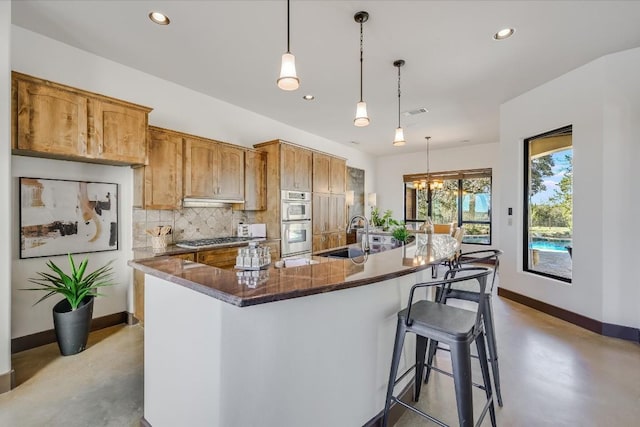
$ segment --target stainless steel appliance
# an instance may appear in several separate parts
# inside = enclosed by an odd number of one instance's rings
[[[312,201],[310,192],[300,192],[283,190],[281,196],[282,203],[281,216],[282,221],[311,220],[311,203]]]
[[[266,237],[266,225],[262,223],[263,224],[239,224],[237,228],[237,236],[242,237]]]
[[[282,258],[294,255],[302,255],[311,253],[312,247],[312,227],[311,220],[312,216],[311,199],[311,192],[285,191],[281,193],[282,206],[281,211],[281,254]]]
[[[281,250],[283,258],[292,255],[303,255],[311,252],[312,248],[312,226],[310,220],[304,220],[300,221],[290,221],[282,222],[281,229]]]

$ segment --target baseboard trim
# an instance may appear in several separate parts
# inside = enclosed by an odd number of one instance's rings
[[[48,330],[12,339],[11,342],[11,354],[16,353],[33,348],[56,342],[56,337],[54,329]],[[127,312],[119,312],[92,319],[91,327],[91,331],[95,331],[127,322],[128,316]]]
[[[604,323],[544,302],[529,297],[500,287],[498,287],[498,295],[542,312],[594,332],[602,335],[640,343],[640,329],[626,326]]]
[[[388,425],[394,425],[400,418],[407,409],[401,405],[394,402],[390,408]],[[373,418],[363,425],[363,427],[382,427],[382,423],[384,412],[384,410],[382,410]],[[399,399],[403,401],[407,401],[407,399],[411,399],[413,386],[413,381],[408,383],[399,395]]]
[[[143,416],[140,421],[140,426],[143,427],[152,427],[152,426]]]
[[[7,392],[11,390],[15,387],[15,371],[12,369],[4,374],[0,374],[0,394]]]
[[[133,313],[131,313],[127,312],[127,319],[126,323],[129,325],[135,325],[139,323],[139,320],[135,317]]]

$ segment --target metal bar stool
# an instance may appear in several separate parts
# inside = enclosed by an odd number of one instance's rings
[[[493,378],[493,383],[498,405],[503,406],[500,383],[500,378],[498,360],[498,354],[493,312],[491,299],[496,278],[499,268],[499,257],[503,252],[497,249],[487,249],[463,253],[458,257],[457,266],[461,266],[479,263],[485,263],[489,262],[494,264],[491,284],[486,290],[486,292],[478,292],[478,289],[473,284],[461,283],[454,284],[445,292],[442,302],[446,303],[447,299],[457,299],[471,301],[479,303],[482,298],[484,302],[480,311],[482,315],[487,342],[488,352]],[[432,341],[429,343],[428,360],[428,365],[431,365],[437,349],[447,350],[437,346],[437,342]],[[425,378],[425,383],[429,381],[430,369],[428,366]],[[442,289],[439,288],[436,293],[436,300],[442,297],[437,293]]]
[[[445,373],[453,377],[456,397],[459,425],[464,427],[474,425],[472,393],[472,387],[477,386],[485,391],[487,399],[476,425],[480,424],[488,411],[490,415],[492,426],[496,426],[495,411],[485,344],[481,311],[485,299],[480,299],[476,312],[449,306],[438,300],[434,301],[422,300],[413,303],[415,289],[434,286],[439,287],[441,297],[455,283],[465,281],[477,281],[479,293],[484,293],[486,286],[486,279],[491,271],[483,267],[472,267],[448,270],[443,280],[416,284],[411,289],[407,307],[398,313],[397,327],[382,425],[387,426],[391,403],[395,402],[442,426],[447,426],[442,421],[402,401],[393,395],[395,385],[415,368],[413,401],[418,402],[420,393],[425,365],[425,359],[428,340],[434,340],[449,345],[452,364],[452,374],[447,373],[438,369],[437,372]],[[406,332],[416,333],[416,363],[398,378],[398,371]],[[476,343],[484,385],[473,384],[471,373],[471,344]]]

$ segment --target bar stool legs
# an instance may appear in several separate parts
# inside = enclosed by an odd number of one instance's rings
[[[382,426],[387,427],[389,412],[392,401],[393,391],[398,371],[398,369],[403,347],[406,330],[403,319],[398,318],[398,322],[396,332],[389,379],[385,404]]]
[[[500,378],[498,360],[497,342],[496,340],[493,313],[490,294],[484,294],[485,301],[483,313],[483,318],[487,340],[489,357],[490,362],[493,375],[493,381],[498,405],[502,408],[503,404],[500,386]]]
[[[470,348],[471,342],[467,341],[450,342],[450,349],[458,418],[460,427],[474,426],[473,412],[471,354]],[[393,396],[394,387],[396,380],[405,336],[407,331],[403,319],[398,319],[396,334],[382,424],[383,427],[387,427],[391,403],[398,400]],[[491,382],[486,351],[484,334],[480,331],[475,340],[479,358],[487,402],[478,419],[483,419],[488,409],[492,426],[496,427],[496,418],[493,400]],[[425,358],[427,347],[427,341],[435,342],[416,334],[416,358],[413,401],[418,402],[420,394],[425,363]],[[427,417],[432,420],[439,421],[429,416]]]
[[[487,343],[489,360],[491,364],[491,369],[493,376],[493,384],[495,388],[495,394],[498,405],[502,408],[503,402],[501,394],[500,379],[498,359],[498,354],[493,313],[490,294],[484,294],[485,302],[483,308],[483,320]],[[427,358],[427,364],[424,383],[428,383],[431,371],[431,367],[437,348],[438,342],[431,340],[428,345]],[[452,290],[450,298],[456,298],[456,290]],[[468,296],[462,299],[474,300]],[[437,298],[440,298],[438,293]]]

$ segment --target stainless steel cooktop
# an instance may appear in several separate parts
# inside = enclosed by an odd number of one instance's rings
[[[249,237],[217,237],[213,238],[209,238],[192,240],[188,240],[177,242],[176,246],[189,249],[194,249],[214,247],[227,246],[232,244],[248,242],[253,241],[259,241],[264,240],[264,238],[260,239]]]

